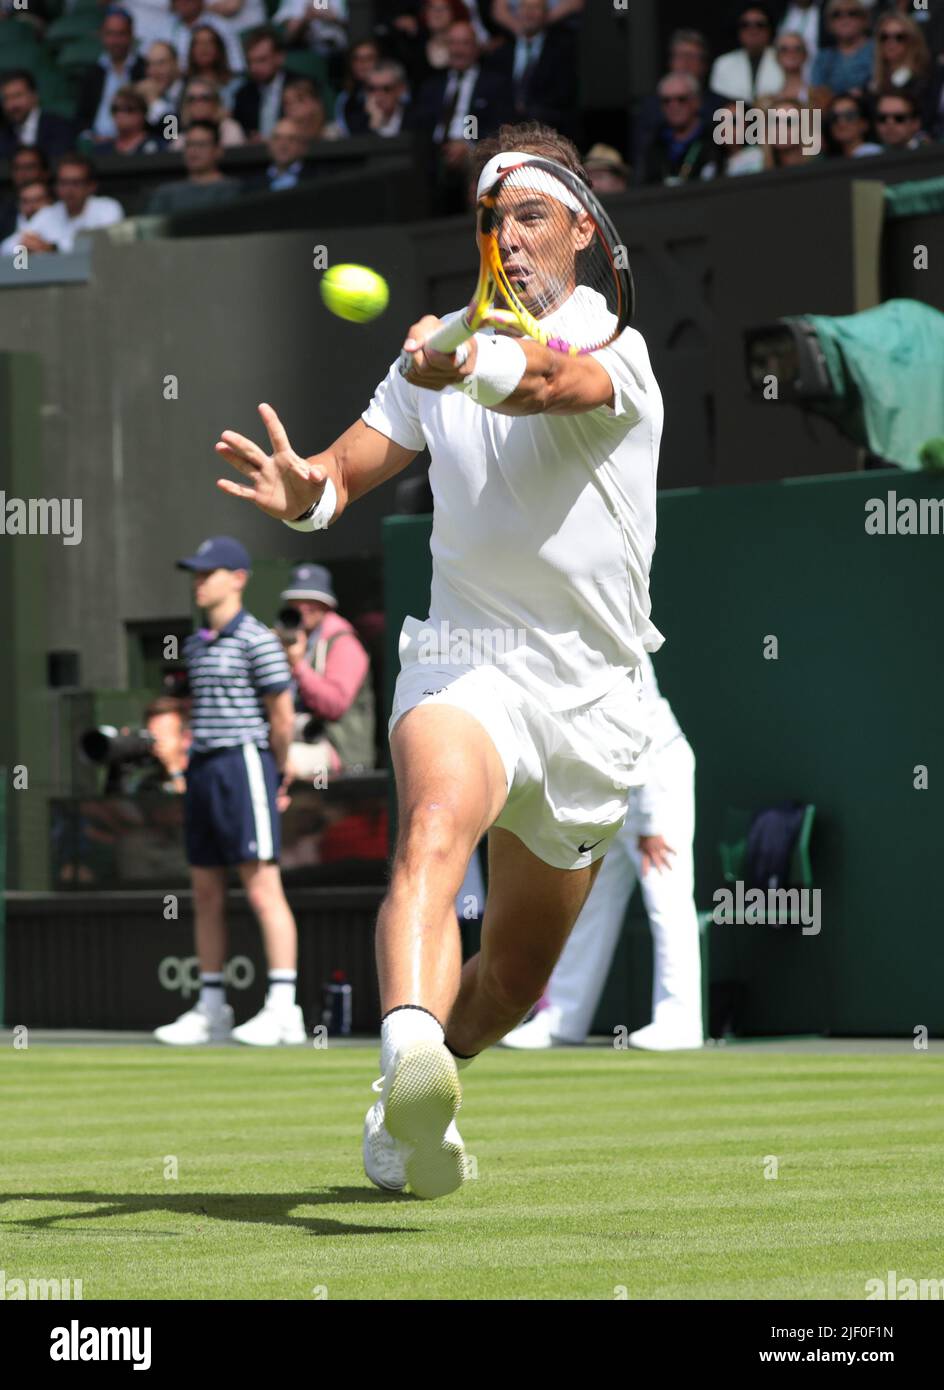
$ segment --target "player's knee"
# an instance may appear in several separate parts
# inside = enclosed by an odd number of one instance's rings
[[[469,839],[463,821],[454,804],[447,800],[429,799],[409,812],[401,828],[397,846],[397,862],[399,867],[410,869],[432,863],[442,866],[469,854],[464,851]]]

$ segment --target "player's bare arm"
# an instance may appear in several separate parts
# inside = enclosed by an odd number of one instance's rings
[[[263,403],[258,408],[269,437],[271,454],[246,437],[234,431],[224,431],[215,447],[216,453],[246,477],[246,484],[222,477],[217,484],[222,491],[253,503],[268,515],[281,520],[294,520],[319,501],[329,478],[333,483],[338,497],[332,525],[348,505],[407,467],[416,453],[403,447],[359,419],[324,452],[305,458],[295,453],[275,409]]]
[[[263,699],[269,724],[269,738],[270,746],[280,774],[284,772],[290,744],[293,736],[294,714],[291,694],[287,689],[281,692],[264,694]]]
[[[541,413],[567,415],[586,413],[604,405],[612,407],[614,400],[613,383],[603,366],[591,356],[570,357],[523,337],[516,339],[526,358],[525,372],[515,390],[501,403],[487,407],[503,415],[527,416]],[[475,372],[478,346],[474,337],[468,341],[468,357],[458,366],[454,355],[447,355],[425,347],[424,342],[443,324],[438,318],[427,316],[411,327],[403,349],[412,354],[414,365],[405,379],[416,386],[435,391],[460,384]]]

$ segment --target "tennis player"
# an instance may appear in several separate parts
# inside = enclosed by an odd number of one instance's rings
[[[639,706],[640,662],[664,640],[651,622],[648,583],[655,538],[655,490],[664,409],[643,338],[629,327],[603,350],[573,357],[522,336],[478,332],[466,350],[446,356],[422,346],[442,321],[428,315],[412,326],[404,343],[408,373],[394,362],[362,416],[323,453],[298,457],[270,405],[259,406],[273,452],[227,430],[215,448],[247,481],[220,480],[218,487],[299,529],[321,529],[371,489],[398,474],[427,445],[434,502],[431,601],[427,623],[407,617],[400,638],[401,665],[389,727],[398,801],[398,835],[388,892],[378,915],[377,954],[383,1012],[379,1098],[367,1114],[363,1146],[366,1174],[378,1186],[436,1198],[458,1187],[470,1171],[455,1119],[462,1098],[458,1070],[513,1029],[540,997],[625,813],[648,736]],[[505,128],[478,149],[481,192],[514,165],[517,185],[498,234],[503,265],[529,310],[556,329],[600,308],[578,269],[593,230],[578,198],[527,171],[533,157],[548,158],[590,189],[575,146],[549,128],[531,123]],[[454,901],[476,843],[488,831],[489,889],[480,953],[462,965]],[[458,664],[453,632],[472,645]]]

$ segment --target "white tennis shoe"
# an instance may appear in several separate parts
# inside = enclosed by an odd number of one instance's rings
[[[197,1045],[228,1041],[232,1033],[233,1011],[229,1005],[224,1005],[218,1010],[208,1010],[198,1002],[194,1008],[184,1013],[173,1022],[155,1029],[153,1036],[162,1043],[174,1045]]]
[[[627,1035],[627,1041],[632,1048],[656,1051],[690,1050],[703,1048],[703,1037],[699,1031],[690,1028],[674,1030],[653,1022]]]
[[[302,1010],[298,1005],[275,1007],[266,1003],[260,1012],[250,1019],[232,1030],[232,1039],[241,1044],[263,1047],[274,1047],[282,1045],[303,1045],[307,1039]]]
[[[373,1085],[382,1097],[369,1109],[365,1122],[363,1148],[365,1172],[375,1186],[399,1192],[408,1186],[418,1198],[431,1199],[444,1196],[460,1187],[471,1170],[455,1120],[461,1101],[461,1089],[455,1062],[443,1044],[420,1042],[409,1045],[396,1055],[386,1075]]]

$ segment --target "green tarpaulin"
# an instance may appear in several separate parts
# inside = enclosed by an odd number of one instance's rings
[[[921,469],[921,447],[932,438],[944,435],[944,314],[918,301],[899,299],[857,314],[843,317],[804,316],[817,332],[839,400],[812,403],[810,407],[832,419],[845,434],[883,459],[909,469]]]

